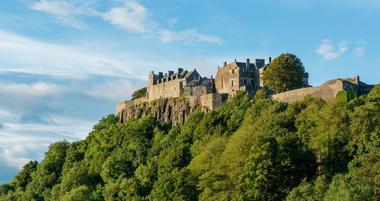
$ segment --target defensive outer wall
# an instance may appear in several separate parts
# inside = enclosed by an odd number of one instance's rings
[[[309,96],[316,97],[314,98],[319,98],[325,101],[331,101],[335,99],[337,95],[340,91],[354,91],[359,94],[368,93],[372,87],[371,85],[368,85],[360,81],[359,77],[353,77],[355,78],[338,79],[330,80],[321,85],[322,86],[302,88],[281,93],[272,95],[272,99],[282,102],[291,103],[295,101],[304,99],[304,97]]]

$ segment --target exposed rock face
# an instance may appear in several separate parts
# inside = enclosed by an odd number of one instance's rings
[[[150,115],[154,117],[159,121],[163,123],[171,123],[175,125],[182,125],[191,113],[197,109],[201,109],[203,111],[208,111],[216,109],[218,107],[222,106],[224,102],[228,100],[228,94],[211,93],[200,96],[191,96],[172,98],[162,98],[151,101],[148,101],[147,97],[144,97],[137,99],[123,102],[116,105],[116,112],[119,116],[119,122],[121,123],[131,118],[141,118],[139,117]]]
[[[120,123],[121,123],[131,118],[139,118],[143,116],[150,115],[154,117],[159,121],[163,123],[172,123],[175,125],[183,125],[183,124],[191,113],[198,109],[198,108],[204,111],[208,111],[208,108],[204,107],[188,98],[162,98],[164,99],[159,99],[149,102],[142,102],[139,104],[134,104],[126,105],[119,113],[119,119]]]

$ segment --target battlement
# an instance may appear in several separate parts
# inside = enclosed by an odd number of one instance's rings
[[[166,73],[160,72],[157,74],[154,73],[154,71],[151,71],[149,75],[149,78],[151,78],[149,84],[154,85],[159,84],[170,81],[178,79],[182,79],[191,74],[192,73],[186,70],[184,72],[183,68],[178,68],[177,72],[172,71],[170,70]]]

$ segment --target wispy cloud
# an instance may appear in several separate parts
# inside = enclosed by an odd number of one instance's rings
[[[324,39],[315,50],[315,52],[321,56],[325,60],[332,60],[340,58],[343,54],[347,52],[348,50],[347,42],[344,41],[339,43],[336,45],[335,45],[328,39]]]
[[[77,20],[77,16],[84,13],[81,8],[76,6],[68,1],[46,0],[39,0],[41,1],[34,2],[31,6],[31,8],[37,11],[45,12],[54,16],[55,16],[62,22],[76,28],[82,28],[84,27],[84,23],[78,19]]]
[[[146,32],[150,29],[147,26],[148,22],[147,17],[147,9],[141,4],[140,4],[136,1],[125,1],[123,6],[121,7],[116,7],[107,12],[102,15],[104,20],[108,21],[112,24],[131,31],[136,32]]]
[[[167,23],[169,26],[173,26],[177,24],[179,20],[177,20],[179,19],[174,17],[169,19],[168,18]]]
[[[0,82],[0,95],[3,95],[22,98],[23,97],[39,97],[57,95],[62,94],[63,90],[65,89],[55,84],[43,82],[39,82],[30,84],[16,83],[8,83]]]
[[[85,23],[78,18],[81,16],[87,16],[99,18],[113,25],[134,33],[152,33],[152,35],[161,35],[160,40],[165,43],[174,42],[188,43],[195,42],[201,42],[213,44],[222,44],[222,39],[216,36],[200,33],[196,28],[187,29],[180,31],[174,31],[162,28],[159,27],[161,23],[149,18],[150,13],[146,7],[137,0],[123,0],[119,6],[112,7],[107,11],[99,11],[83,3],[75,4],[68,0],[40,0],[32,4],[32,9],[50,14],[58,18],[62,22],[76,28],[81,28],[85,27]],[[179,22],[177,18],[169,18],[166,22],[170,28],[171,27]]]
[[[366,48],[363,46],[355,48],[354,53],[354,57],[358,59],[359,58],[363,57],[366,51]]]
[[[92,74],[111,75],[127,77],[134,77],[133,68],[136,68],[138,64],[113,57],[101,52],[97,52],[92,50],[74,46],[51,43],[37,40],[31,38],[8,32],[0,31],[0,58],[1,62],[0,70],[4,70],[21,71],[29,73],[35,73],[53,75],[66,75],[70,78],[84,76],[88,74]],[[133,56],[130,56],[124,59],[132,60]]]
[[[177,31],[163,30],[160,31],[161,41],[165,43],[174,42],[181,42],[187,44],[187,43],[196,42],[202,42],[216,44],[220,45],[224,42],[221,38],[214,36],[210,35],[206,35],[198,32],[198,30],[194,29],[190,29],[182,31],[175,32]]]

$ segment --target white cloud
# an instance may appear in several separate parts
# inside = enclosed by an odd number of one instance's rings
[[[174,42],[182,42],[186,44],[193,42],[203,42],[221,45],[223,42],[223,40],[217,36],[207,35],[200,33],[195,29],[190,29],[186,30],[177,32],[168,30],[162,30],[160,31],[161,41],[165,43]]]
[[[8,138],[15,138],[18,140],[12,140],[5,143],[0,142],[0,159],[8,166],[14,167],[20,169],[29,161],[34,159],[35,160],[37,156],[28,156],[29,152],[34,152],[34,155],[37,155],[39,161],[45,150],[51,142],[45,139],[41,139],[29,137],[25,136],[22,138],[13,135]],[[2,138],[6,137],[1,135],[0,137]]]
[[[354,56],[355,58],[359,58],[363,57],[366,51],[366,48],[363,46],[355,48],[354,52]]]
[[[92,88],[85,92],[84,93],[90,96],[103,99],[107,99],[115,102],[119,102],[123,100],[126,100],[130,98],[132,93],[139,87],[145,86],[145,82],[136,82],[138,83],[128,80],[113,80],[111,81],[107,81],[107,82],[94,85]]]
[[[173,26],[177,24],[178,23],[178,19],[174,17],[169,19],[168,18],[167,22],[169,26]]]
[[[141,4],[140,5],[137,1],[133,1],[129,0],[130,1],[125,1],[124,5],[125,6],[112,8],[110,11],[103,14],[103,19],[110,22],[110,23],[125,29],[135,32],[147,32],[148,30],[147,23],[147,11],[145,7]]]
[[[4,162],[8,166],[20,168],[31,160],[41,160],[48,147],[50,144],[60,140],[64,140],[72,141],[84,138],[93,124],[93,122],[86,121],[81,119],[64,116],[50,116],[57,124],[48,124],[16,123],[18,122],[10,123],[4,123],[4,128],[1,128],[0,137],[0,160]]]
[[[45,96],[60,95],[64,92],[64,88],[52,83],[40,82],[29,84],[14,83],[10,83],[0,82],[0,95],[3,95],[15,97],[15,96],[20,97],[38,97]]]
[[[88,4],[81,3],[73,4],[72,1],[66,0],[40,0],[32,4],[32,9],[50,14],[55,16],[63,22],[77,28],[83,28],[85,25],[82,21],[78,19],[81,16],[85,16],[98,17],[111,24],[129,31],[137,33],[155,33],[159,35],[162,42],[166,43],[171,42],[181,42],[187,44],[193,42],[203,42],[213,44],[222,44],[222,39],[216,36],[208,35],[199,32],[195,29],[189,29],[177,32],[160,28],[159,26],[159,22],[149,19],[149,13],[146,7],[137,0],[123,0],[120,6],[114,7],[107,11],[102,12],[90,7]],[[166,21],[169,26],[172,26],[178,23],[178,18],[171,18]]]
[[[343,41],[344,42],[340,42],[336,47],[329,39],[324,39],[315,51],[317,54],[321,55],[324,60],[332,60],[340,58],[343,54],[347,52],[348,50],[347,42]]]
[[[68,1],[59,0],[42,0],[40,1],[34,2],[31,7],[35,10],[38,11],[45,12],[52,15],[56,16],[58,19],[64,23],[76,28],[80,28],[84,27],[84,23],[77,19],[78,14],[84,14],[81,12],[81,8],[74,5]]]
[[[127,77],[134,77],[133,68],[139,67],[142,64],[130,62],[133,61],[139,61],[139,59],[133,57],[135,56],[128,55],[122,59],[119,59],[112,56],[107,56],[107,53],[103,53],[74,46],[64,45],[44,42],[12,33],[0,31],[0,58],[1,62],[0,70],[23,71],[21,72],[35,73],[59,76],[77,77],[81,77],[81,75],[92,74],[111,75]]]
[[[86,25],[78,18],[81,16],[99,17],[105,21],[117,26],[133,32],[146,32],[150,29],[147,27],[149,23],[147,18],[148,14],[147,9],[141,4],[136,0],[124,0],[121,6],[112,8],[108,11],[104,12],[99,11],[90,7],[89,4],[80,1],[75,4],[71,1],[67,0],[40,0],[31,4],[31,8],[37,11],[45,12],[58,18],[62,22],[76,28],[82,28]]]

